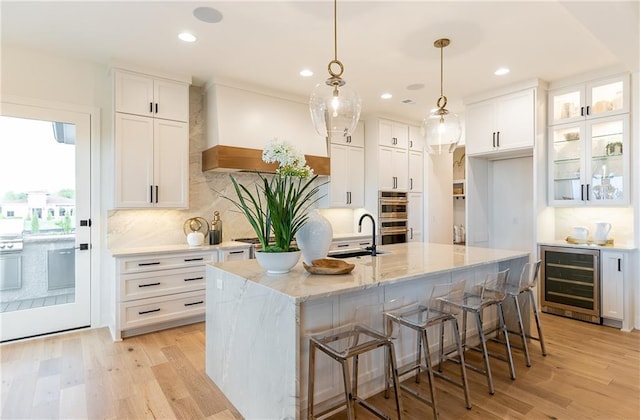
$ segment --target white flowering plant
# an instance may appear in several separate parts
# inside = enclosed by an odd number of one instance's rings
[[[286,142],[272,139],[263,150],[262,160],[267,163],[279,163],[274,176],[268,176],[258,173],[260,179],[255,185],[255,192],[250,191],[247,187],[241,184],[230,174],[231,181],[238,197],[238,202],[226,196],[247,218],[255,232],[262,247],[262,252],[281,252],[298,251],[291,244],[297,232],[307,221],[310,208],[321,198],[318,194],[320,185],[313,185],[319,175],[314,175],[312,169],[307,165],[304,156],[298,152],[295,148]],[[272,234],[274,240],[271,244]]]

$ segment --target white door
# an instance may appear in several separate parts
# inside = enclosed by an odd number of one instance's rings
[[[13,243],[12,252],[8,253],[0,249],[0,262],[13,265],[13,270],[0,270],[0,341],[10,340],[83,327],[90,326],[91,243],[90,198],[90,151],[91,115],[85,113],[14,104],[3,103],[0,122],[0,239],[6,244]]]

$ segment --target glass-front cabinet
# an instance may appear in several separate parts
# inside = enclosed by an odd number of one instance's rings
[[[586,119],[615,115],[629,112],[629,74],[625,74],[587,83],[549,90],[549,125],[554,125],[582,121]]]
[[[629,204],[629,115],[625,114],[617,116],[600,118],[574,123],[556,125],[549,127],[550,155],[549,180],[550,206],[602,205],[607,206]]]

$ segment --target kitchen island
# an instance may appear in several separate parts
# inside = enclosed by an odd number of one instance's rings
[[[305,271],[301,262],[286,275],[270,275],[253,260],[212,263],[207,266],[206,289],[206,372],[246,419],[306,418],[308,335],[343,325],[351,321],[354,308],[378,303],[381,311],[384,303],[399,297],[406,300],[395,304],[405,304],[421,296],[427,296],[434,284],[449,283],[463,278],[473,285],[482,282],[487,273],[510,268],[512,275],[519,275],[522,267],[530,259],[527,252],[437,244],[405,243],[381,247],[386,253],[373,257],[350,258],[346,261],[357,265],[351,273],[343,275],[312,275]],[[326,357],[318,356],[316,360],[315,401],[322,401],[340,398],[342,394],[341,375],[338,364]],[[372,354],[360,359],[360,395],[370,395],[382,390],[384,373],[382,354]],[[396,352],[401,364],[412,358],[416,347],[413,335],[397,334]],[[381,314],[375,328],[382,329]]]

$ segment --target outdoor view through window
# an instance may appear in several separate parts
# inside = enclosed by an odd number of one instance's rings
[[[5,312],[73,302],[75,297],[75,185],[76,127],[72,124],[0,116],[0,310]]]

